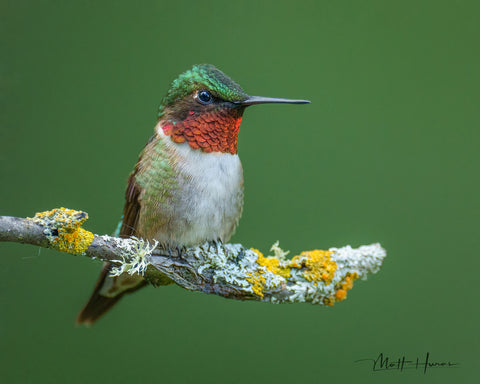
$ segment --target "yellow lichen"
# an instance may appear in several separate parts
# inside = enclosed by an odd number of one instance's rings
[[[340,301],[345,299],[347,294],[346,290],[342,289],[340,289],[335,293],[335,297],[337,301]]]
[[[347,273],[344,279],[338,284],[339,288],[336,293],[336,301],[340,301],[344,300],[347,296],[347,291],[353,288],[353,281],[358,278],[358,274],[356,273]]]
[[[332,306],[335,302],[343,300],[347,298],[347,291],[353,288],[353,281],[359,277],[357,273],[347,273],[344,279],[336,285],[336,290],[335,294],[329,297],[324,299],[324,304]]]
[[[56,243],[58,250],[71,253],[82,253],[86,251],[90,245],[94,238],[94,234],[81,228],[77,228],[76,230],[71,233],[66,233],[62,236],[59,236]]]
[[[300,255],[296,256],[290,261],[290,265],[292,268],[305,269],[304,274],[305,279],[309,281],[316,281],[314,282],[323,281],[326,285],[330,284],[334,277],[337,266],[335,262],[329,257],[334,251],[315,250],[310,251],[303,251]]]
[[[258,265],[275,274],[287,279],[291,277],[291,269],[293,268],[302,270],[304,275],[305,279],[314,283],[314,285],[321,281],[327,285],[332,282],[337,266],[330,256],[334,251],[315,250],[302,252],[300,255],[294,257],[290,260],[281,260],[277,257],[264,257],[262,253],[258,250],[253,248],[251,250],[255,252],[258,256],[256,261]]]
[[[274,274],[279,275],[285,278],[291,277],[290,268],[286,267],[280,266],[280,260],[275,257],[264,257],[262,253],[258,250],[253,248],[251,249],[258,255],[257,264],[266,268],[266,269]]]
[[[261,298],[265,297],[264,296],[263,291],[265,288],[264,283],[265,285],[266,280],[264,276],[262,276],[263,271],[259,271],[254,274],[250,273],[249,272],[249,277],[246,278],[247,281],[252,284],[252,290],[255,294]]]
[[[77,254],[85,252],[95,237],[91,232],[84,230],[81,226],[88,218],[88,214],[84,212],[67,209],[62,207],[48,211],[36,213],[35,217],[32,220],[45,227],[46,233],[53,248],[65,252]]]
[[[323,303],[324,305],[333,306],[335,302],[335,299],[332,297],[326,297],[323,299]]]

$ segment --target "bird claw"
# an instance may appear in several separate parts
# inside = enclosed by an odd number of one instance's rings
[[[219,239],[215,239],[217,240],[212,240],[209,244],[209,251],[211,251],[210,247],[213,246],[215,247],[215,252],[217,255],[220,251],[220,246],[222,245],[222,241]]]
[[[214,245],[214,241],[212,240],[208,242],[208,252],[211,252],[212,250],[212,246]]]
[[[183,247],[181,247],[177,245],[176,248],[177,253],[179,258],[182,258],[182,256],[185,250],[185,247],[181,246]]]

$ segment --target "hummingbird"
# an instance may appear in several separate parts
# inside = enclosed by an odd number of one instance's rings
[[[243,170],[237,151],[237,142],[239,129],[245,109],[253,105],[271,103],[305,104],[309,100],[303,100],[250,96],[228,76],[212,65],[204,64],[194,66],[175,79],[160,104],[157,123],[152,136],[141,153],[137,163],[128,180],[123,215],[116,235],[123,238],[134,236],[151,241],[155,240],[168,249],[179,249],[211,242],[227,242],[233,234],[242,213],[243,201]],[[140,275],[122,274],[118,276],[110,276],[112,265],[106,262],[89,300],[77,317],[77,324],[91,325],[106,312],[124,295],[135,291],[147,285],[147,281]],[[173,283],[165,278],[164,284]]]

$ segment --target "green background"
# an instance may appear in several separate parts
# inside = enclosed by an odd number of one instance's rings
[[[302,250],[379,242],[389,251],[382,270],[367,281],[357,282],[346,301],[329,308],[303,304],[278,306],[252,302],[239,302],[187,291],[175,286],[146,289],[125,299],[101,321],[89,329],[73,325],[95,282],[101,263],[20,244],[2,244],[0,263],[0,374],[5,383],[256,383],[395,382],[470,383],[478,375],[479,339],[478,325],[479,213],[479,8],[474,1],[287,1],[263,2],[218,1],[190,2],[2,1],[2,65],[1,215],[27,216],[60,206],[84,210],[91,216],[85,227],[98,234],[112,233],[121,213],[126,179],[155,124],[157,106],[175,76],[197,63],[214,63],[254,95],[311,99],[311,106],[273,105],[248,108],[241,127],[238,149],[245,171],[246,196],[243,217],[232,241],[266,250],[277,240],[294,254]],[[430,352],[432,360],[460,362],[458,369],[372,373],[370,365],[353,361],[380,354],[414,359]]]

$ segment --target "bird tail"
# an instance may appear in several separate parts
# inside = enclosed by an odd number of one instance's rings
[[[102,316],[111,308],[113,307],[124,294],[133,292],[143,287],[147,284],[146,280],[142,277],[138,275],[123,274],[119,276],[110,277],[110,271],[112,267],[112,263],[105,263],[91,296],[86,304],[77,317],[76,322],[78,324],[90,325],[97,321]]]

